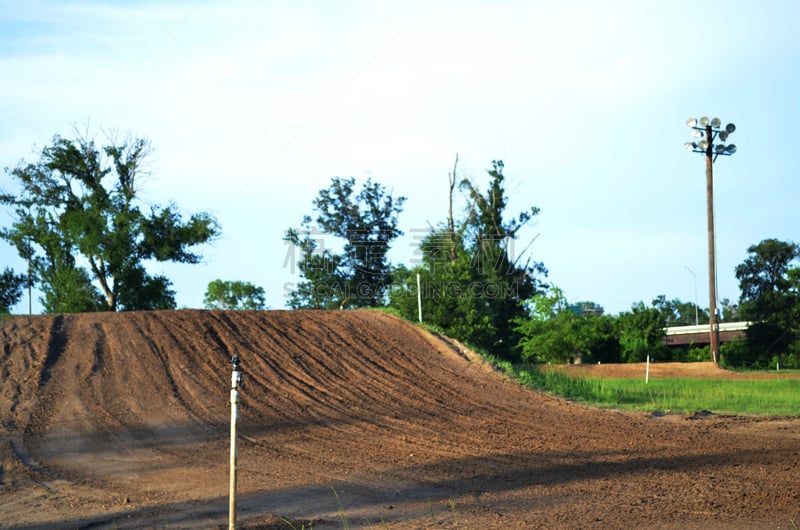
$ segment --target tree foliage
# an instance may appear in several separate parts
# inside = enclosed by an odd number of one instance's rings
[[[0,314],[10,312],[11,308],[19,302],[22,296],[22,291],[23,287],[26,283],[27,279],[24,275],[17,275],[11,268],[6,268],[0,275]]]
[[[747,332],[748,346],[750,350],[750,361],[759,364],[765,364],[774,356],[782,366],[785,354],[800,353],[800,246],[791,242],[785,242],[774,239],[766,239],[748,248],[748,256],[743,263],[736,267],[736,276],[740,283],[741,294],[739,308],[742,317],[752,322]]]
[[[529,302],[530,318],[516,318],[517,329],[522,335],[520,346],[522,358],[527,361],[542,363],[598,362],[619,362],[619,346],[614,318],[603,314],[603,309],[598,304],[587,302],[570,305],[558,287],[551,287],[548,292],[536,295]],[[579,308],[586,307],[588,311],[575,311]]]
[[[391,243],[402,234],[398,227],[398,220],[406,197],[395,197],[382,185],[369,179],[357,193],[355,178],[345,179],[334,177],[329,188],[321,190],[313,202],[316,217],[304,216],[300,229],[290,228],[283,239],[301,252],[297,265],[303,279],[290,294],[289,306],[295,308],[334,309],[345,307],[372,307],[385,305],[386,292],[392,282],[392,268],[387,256]],[[336,244],[341,244],[343,250],[337,251]],[[336,241],[325,236],[335,236]]]
[[[249,282],[237,281],[224,281],[220,279],[216,279],[208,284],[204,299],[204,305],[206,309],[243,310],[263,310],[266,304],[264,289]]]
[[[649,307],[641,301],[632,305],[631,309],[614,316],[604,315],[600,306],[591,302],[569,303],[558,288],[552,287],[548,293],[539,294],[528,302],[530,318],[517,320],[518,329],[523,335],[520,345],[523,358],[537,362],[568,362],[579,359],[585,362],[643,362],[649,355],[651,360],[672,361],[688,361],[707,360],[710,355],[709,346],[668,347],[664,340],[664,328],[670,326],[694,325],[696,305],[676,299],[668,300],[663,294],[656,297]],[[708,310],[698,310],[698,319],[708,320]]]
[[[417,293],[422,299],[424,320],[440,327],[452,336],[469,342],[501,357],[512,358],[519,355],[515,349],[520,336],[514,323],[515,319],[526,314],[523,302],[538,292],[542,285],[540,278],[547,274],[543,264],[531,260],[521,261],[525,251],[515,255],[514,245],[523,226],[538,214],[538,208],[533,207],[510,219],[506,217],[507,199],[504,188],[505,184],[504,165],[502,161],[494,161],[489,171],[489,188],[482,194],[476,184],[466,179],[461,179],[460,188],[468,203],[464,218],[456,220],[452,215],[452,197],[456,181],[455,170],[450,176],[450,204],[447,221],[429,232],[420,243],[421,264],[410,270],[403,268],[398,271],[398,282],[391,294],[391,304],[410,319],[417,315]],[[418,294],[416,274],[420,274],[420,289]]]
[[[709,320],[709,312],[705,309],[699,308],[695,303],[689,302],[684,302],[676,298],[668,301],[665,295],[660,295],[652,301],[652,306],[660,312],[666,327],[678,326],[687,326],[702,323],[707,323]]]
[[[202,257],[189,249],[217,237],[219,230],[216,220],[206,213],[194,214],[185,223],[173,203],[164,208],[154,206],[143,212],[136,199],[150,149],[147,140],[129,138],[100,147],[85,136],[69,139],[56,135],[51,144],[43,149],[37,162],[29,163],[21,162],[16,168],[6,170],[21,186],[20,194],[0,193],[0,202],[15,209],[17,220],[11,227],[0,231],[0,236],[14,245],[22,258],[30,261],[34,277],[44,294],[42,302],[47,313],[105,310],[133,310],[174,308],[175,302],[170,280],[163,276],[149,274],[144,266],[147,260],[198,263]]]
[[[733,303],[727,298],[723,298],[720,302],[721,308],[721,322],[739,322],[741,319],[739,313],[739,307],[738,303]],[[705,314],[707,315],[707,311]]]
[[[655,306],[648,307],[641,301],[632,305],[630,312],[622,312],[618,317],[620,352],[621,362],[642,362],[650,355],[651,360],[664,360],[669,358],[669,351],[664,342],[664,327],[666,327],[666,315]]]

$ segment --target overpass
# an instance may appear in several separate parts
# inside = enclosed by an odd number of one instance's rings
[[[709,324],[703,324],[701,325],[679,326],[664,328],[665,334],[664,339],[664,343],[669,346],[679,346],[693,344],[701,345],[710,343],[710,329]],[[751,322],[730,322],[718,324],[720,344],[731,340],[735,337],[745,337],[745,333]]]

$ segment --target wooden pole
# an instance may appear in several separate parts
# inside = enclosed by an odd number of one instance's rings
[[[713,185],[713,137],[712,128],[709,124],[706,128],[706,139],[708,144],[706,150],[706,176],[707,198],[708,244],[709,262],[708,266],[709,278],[709,307],[710,317],[709,324],[711,357],[714,364],[719,363],[719,341],[716,304],[716,274],[715,251],[714,212]]]

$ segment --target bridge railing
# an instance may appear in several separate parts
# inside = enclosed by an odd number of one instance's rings
[[[679,326],[668,327],[664,328],[665,335],[676,335],[693,334],[709,332],[709,324],[699,324],[701,325]],[[727,322],[718,324],[719,330],[721,332],[745,331],[753,323],[749,322]]]

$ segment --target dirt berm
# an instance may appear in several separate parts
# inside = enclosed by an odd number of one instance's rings
[[[451,528],[788,528],[800,523],[800,418],[765,419],[704,414],[658,416],[589,408],[530,391],[498,374],[457,342],[432,334],[391,315],[370,311],[295,311],[227,312],[186,310],[176,311],[13,317],[0,322],[3,349],[0,355],[0,528],[215,528],[227,526],[231,356],[239,355],[245,375],[239,418],[238,526],[242,528]]]

